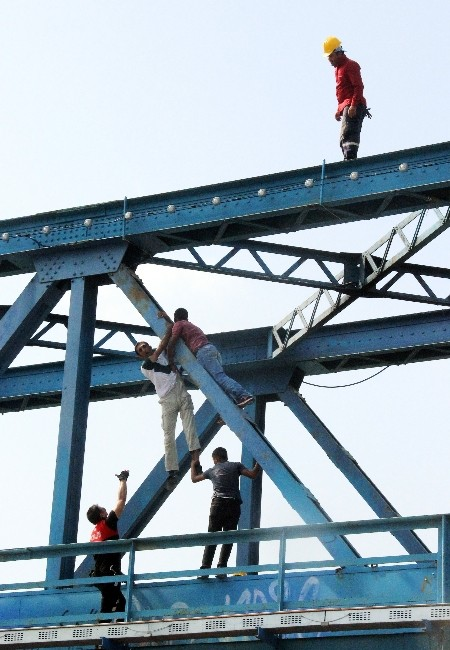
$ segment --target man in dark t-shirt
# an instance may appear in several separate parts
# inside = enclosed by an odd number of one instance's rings
[[[95,504],[90,507],[87,512],[87,517],[90,522],[95,525],[90,537],[91,542],[100,542],[119,539],[118,528],[118,520],[123,511],[127,496],[127,479],[129,475],[128,470],[124,470],[117,476],[120,482],[116,506],[108,513],[105,508]],[[113,583],[104,583],[96,585],[102,595],[100,612],[109,612],[124,611],[126,600],[121,591],[119,582]],[[108,553],[106,554],[94,554],[95,567],[90,575],[94,577],[121,575],[121,553]]]
[[[259,474],[261,468],[257,462],[251,470],[247,468],[240,462],[229,462],[226,448],[218,447],[212,453],[213,467],[203,472],[198,461],[191,461],[191,480],[195,483],[208,479],[213,482],[213,494],[210,511],[208,532],[214,532],[232,530],[236,530],[238,525],[241,510],[240,506],[242,502],[239,489],[239,479],[242,475],[254,480]],[[207,545],[204,550],[201,569],[211,568],[211,567],[217,545]],[[232,544],[223,544],[221,550],[217,567],[226,567],[232,550]],[[221,572],[217,577],[222,579],[227,576]],[[208,578],[207,574],[201,577]]]

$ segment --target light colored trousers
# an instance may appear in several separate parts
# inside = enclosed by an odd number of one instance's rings
[[[162,408],[162,428],[164,433],[165,465],[166,471],[179,470],[177,451],[175,441],[175,431],[178,414],[180,414],[184,432],[189,451],[200,449],[200,445],[196,430],[193,408],[193,402],[181,378],[177,376],[176,383],[170,392],[165,396],[159,400]]]

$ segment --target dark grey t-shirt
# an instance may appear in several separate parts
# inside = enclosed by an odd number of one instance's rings
[[[243,464],[239,462],[234,462],[226,461],[224,462],[215,464],[212,468],[208,469],[204,473],[205,478],[211,480],[213,484],[213,497],[232,498],[239,500],[241,502],[239,487],[239,478],[242,472],[245,468]]]

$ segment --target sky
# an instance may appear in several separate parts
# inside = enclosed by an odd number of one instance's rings
[[[325,37],[337,34],[349,56],[361,64],[366,98],[374,118],[363,125],[360,157],[449,141],[448,34],[450,4],[440,1],[401,3],[382,0],[375,3],[336,2],[304,3],[297,0],[135,0],[131,3],[117,0],[0,0],[0,179],[0,220],[49,211],[194,187],[340,161],[333,69],[321,53]],[[393,368],[356,386],[329,388],[370,378],[374,371],[349,372],[310,379],[328,389],[302,385],[301,395],[403,516],[447,512],[449,491],[448,361]],[[48,541],[59,418],[57,408],[1,416],[4,491],[1,506],[0,548],[42,545]],[[114,473],[129,467],[130,496],[163,454],[159,406],[155,398],[145,397],[90,405],[78,540],[87,540],[91,527],[83,513],[93,501],[112,508],[118,488]],[[210,333],[276,324],[310,293],[305,289],[146,265],[137,270],[149,289],[170,314],[181,302],[189,309],[191,320]],[[266,435],[334,520],[366,519],[374,516],[285,407],[271,403],[267,409]],[[206,529],[211,491],[209,481],[194,485],[186,477],[144,531],[145,536],[202,532]],[[275,240],[282,243],[348,252],[363,252],[402,218],[397,217],[297,233]],[[338,317],[336,323],[426,310],[419,304],[361,300]],[[302,523],[268,478],[264,477],[262,526],[278,526]],[[97,318],[143,324],[142,319],[114,287],[101,290]],[[447,266],[448,234],[443,234],[412,261]],[[232,460],[240,460],[240,447],[234,434],[224,426],[202,458],[206,468],[213,447],[226,446]],[[14,301],[31,276],[0,278],[3,305]],[[62,358],[55,352],[26,352],[14,364]],[[200,564],[200,548],[181,558],[182,563]],[[67,314],[68,301],[65,297],[54,311]],[[389,549],[390,541],[384,538],[376,547]],[[197,391],[192,396],[197,407],[203,402]]]

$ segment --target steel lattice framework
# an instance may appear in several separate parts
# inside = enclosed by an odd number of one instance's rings
[[[331,524],[329,515],[264,435],[264,414],[267,401],[278,400],[287,406],[379,518],[400,517],[398,512],[297,392],[305,376],[450,357],[450,269],[413,263],[410,258],[446,231],[450,223],[450,142],[361,159],[351,164],[338,163],[195,189],[59,211],[1,222],[0,277],[31,273],[32,278],[13,304],[0,307],[0,412],[60,406],[60,425],[49,541],[52,546],[76,543],[89,402],[147,394],[154,389],[144,382],[132,354],[113,345],[113,336],[122,332],[131,343],[144,334],[163,337],[165,326],[156,314],[164,306],[138,276],[138,265],[152,264],[309,288],[314,292],[274,324],[253,330],[217,333],[210,337],[222,350],[225,369],[252,390],[258,400],[243,413],[226,396],[182,343],[177,344],[176,360],[190,381],[201,389],[206,401],[195,416],[202,447],[207,445],[219,430],[218,413],[243,444],[243,459],[255,458],[305,524]],[[400,214],[398,224],[363,252],[337,252],[286,245],[276,241],[278,235]],[[129,501],[121,521],[123,538],[136,538],[167,499],[162,459]],[[329,322],[360,297],[393,299],[430,305],[430,312],[335,325]],[[113,282],[147,322],[147,326],[96,320],[96,302],[103,286]],[[48,555],[47,580],[59,581],[85,575],[87,560],[74,572],[75,558],[64,553]],[[25,346],[65,350],[65,362],[11,366]],[[344,535],[316,535],[331,556],[341,562],[358,561],[359,553]],[[245,529],[259,528],[262,495],[261,486],[252,487],[246,497],[240,525]],[[391,530],[408,555],[430,553],[412,528]],[[238,545],[238,565],[258,565],[258,544],[247,542]],[[190,457],[183,439],[177,439],[181,473],[188,472]],[[53,312],[60,299],[70,290],[70,306],[68,316]],[[65,342],[52,335],[55,326],[68,329]]]

